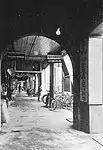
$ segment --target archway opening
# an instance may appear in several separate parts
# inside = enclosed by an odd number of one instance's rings
[[[72,93],[73,78],[73,69],[71,61],[65,49],[58,43],[51,39],[44,36],[37,35],[33,35],[31,36],[26,36],[19,39],[15,41],[10,45],[7,48],[4,54],[2,65],[3,72],[2,77],[3,81],[5,85],[5,92],[7,92],[7,88],[10,87],[15,90],[14,91],[13,95],[15,100],[14,101],[19,97],[26,97],[26,99],[32,99],[34,102],[34,97],[38,99],[35,100],[41,102],[42,97],[45,93],[48,90],[52,91],[53,96],[55,99],[55,94],[58,94],[60,91],[60,95],[64,92],[66,96],[70,96],[74,93]],[[72,125],[73,121],[73,106],[71,105],[67,106],[71,108],[69,110],[66,105],[65,103],[66,116],[69,121],[69,118]],[[17,100],[15,103],[17,106]],[[67,114],[71,114],[68,117]],[[64,108],[61,109],[64,111]],[[69,98],[71,97],[67,97],[67,99]],[[72,103],[73,104],[73,100]]]

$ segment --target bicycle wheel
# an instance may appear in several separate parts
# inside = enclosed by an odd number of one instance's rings
[[[46,104],[46,100],[48,95],[46,94],[44,95],[43,95],[41,99],[44,104]]]
[[[49,103],[48,108],[48,109],[52,111],[56,109],[57,107],[57,101],[55,99],[51,98],[51,103]]]
[[[67,100],[66,103],[66,108],[69,110],[71,110],[71,104],[70,100]]]
[[[66,97],[62,96],[64,97],[61,97],[60,102],[61,100],[61,105],[62,109],[65,109],[66,107],[66,99],[67,101]]]
[[[57,105],[56,109],[61,110],[59,109],[63,109],[63,104],[61,100],[57,100]]]

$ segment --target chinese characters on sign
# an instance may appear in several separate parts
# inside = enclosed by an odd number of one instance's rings
[[[48,62],[56,63],[61,62],[62,58],[62,56],[60,55],[47,55],[47,58]]]
[[[83,44],[85,45],[85,47],[81,49],[80,54],[80,90],[81,88],[80,95],[80,101],[87,102],[88,100],[88,94],[87,96],[88,92],[88,81],[87,77],[88,71],[88,49],[86,49],[86,47],[87,43]]]

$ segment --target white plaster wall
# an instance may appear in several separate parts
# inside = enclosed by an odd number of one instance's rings
[[[102,39],[98,37],[99,38],[90,38],[89,41],[89,58],[88,56],[89,62],[89,71],[88,69],[89,73],[89,103],[92,104],[101,104],[103,103],[102,96],[102,87],[103,83],[102,79],[103,73],[103,68],[102,64],[103,60],[102,61],[103,49],[103,39]]]
[[[29,79],[27,79],[27,87],[29,87]]]
[[[48,67],[42,70],[42,90],[41,95],[43,95],[48,92],[45,90],[49,90],[50,82],[50,66],[48,66]]]
[[[36,79],[36,83],[35,92],[38,92],[38,78],[37,74],[35,75]]]
[[[62,92],[62,64],[61,63],[57,64],[59,63],[55,63],[54,66],[54,91]]]
[[[49,64],[45,71],[46,76],[45,81],[45,86],[46,84],[45,90],[49,90],[50,86],[50,66]]]
[[[102,132],[103,134],[103,105],[91,105],[89,108],[89,115],[90,113],[89,117],[90,116],[89,120],[90,124],[90,132],[93,133],[101,133]]]

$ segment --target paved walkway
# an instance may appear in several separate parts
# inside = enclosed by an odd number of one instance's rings
[[[10,120],[8,125],[4,125],[2,129],[2,131],[0,135],[0,150],[103,150],[103,147],[101,143],[98,143],[98,139],[96,142],[96,137],[98,135],[93,135],[95,136],[78,131],[73,129],[72,127],[72,123],[66,120],[67,117],[71,122],[72,118],[72,112],[67,110],[53,111],[49,111],[42,102],[37,102],[37,98],[33,97],[27,97],[25,93],[19,94],[17,92],[14,102],[11,103],[9,107]],[[103,134],[101,134],[101,139],[103,139]]]

